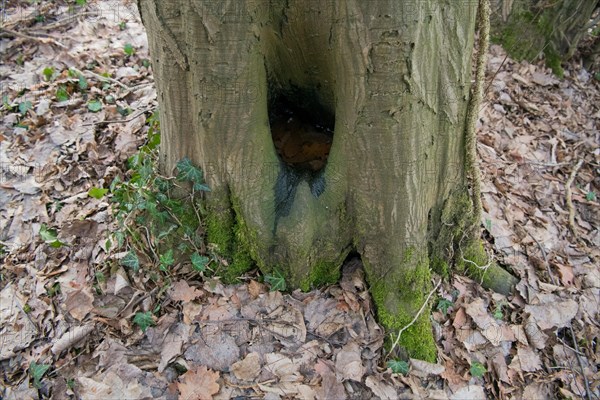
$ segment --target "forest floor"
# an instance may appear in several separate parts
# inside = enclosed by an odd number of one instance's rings
[[[516,293],[509,298],[486,290],[468,277],[454,276],[439,287],[433,299],[431,316],[438,348],[438,362],[387,359],[383,349],[384,330],[376,324],[361,269],[346,268],[339,284],[309,293],[270,291],[257,272],[247,275],[240,284],[227,286],[181,262],[159,272],[158,261],[142,261],[137,272],[123,265],[124,252],[106,241],[120,229],[114,218],[110,185],[115,176],[128,179],[127,161],[146,141],[157,103],[145,32],[133,2],[107,1],[69,7],[66,2],[8,2],[2,17],[0,81],[2,94],[0,148],[0,398],[170,399],[287,398],[517,399],[600,398],[600,177],[600,73],[586,71],[576,57],[565,69],[565,79],[558,79],[541,63],[513,62],[498,45],[490,47],[487,88],[478,126],[478,149],[483,177],[484,233],[490,255],[520,278]],[[212,256],[208,266],[225,262]]]

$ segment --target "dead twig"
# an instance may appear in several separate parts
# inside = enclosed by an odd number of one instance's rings
[[[129,86],[126,85],[113,78],[103,76],[95,73],[91,71],[87,70],[83,72],[74,67],[70,67],[70,69],[77,73],[81,75],[87,75],[95,78],[101,81],[110,82],[114,83],[118,85],[127,90],[130,90]]]
[[[566,189],[566,200],[567,206],[569,213],[569,226],[576,239],[578,236],[576,229],[575,222],[574,217],[575,219],[575,212],[572,201],[572,193],[570,187],[574,180],[579,170],[583,164],[584,160],[582,158],[576,165],[572,171],[565,185]]]
[[[539,241],[530,233],[532,232],[527,231],[527,232],[533,239],[537,244],[541,252],[544,259],[547,272],[553,284],[556,286],[557,284],[556,280],[550,268],[550,267],[546,253],[543,247]]]
[[[46,37],[41,37],[33,36],[22,33],[3,27],[1,27],[0,30],[11,36],[15,37],[19,37],[48,44],[54,44],[66,50],[68,47],[62,44],[56,40],[52,38]]]
[[[586,397],[588,400],[592,400],[590,386],[589,387],[589,382],[585,373],[582,360],[580,354],[579,348],[575,334],[571,323],[569,326],[572,338],[574,344],[575,350],[574,352],[578,361],[581,371],[585,386],[586,392]]]

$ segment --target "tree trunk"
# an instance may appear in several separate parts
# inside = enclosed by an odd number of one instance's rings
[[[502,45],[511,56],[519,60],[525,59],[532,61],[543,52],[548,67],[552,68],[555,74],[562,76],[561,61],[567,60],[572,57],[580,41],[586,33],[592,13],[599,3],[598,0],[493,0],[492,15],[493,29],[493,38]]]
[[[254,261],[265,274],[276,269],[284,273],[290,286],[305,289],[337,280],[341,264],[351,251],[360,253],[381,323],[396,330],[411,323],[430,291],[430,267],[441,268],[453,259],[481,256],[481,251],[467,234],[473,224],[480,225],[474,217],[465,177],[465,128],[470,89],[477,1],[439,2],[435,0],[406,1],[248,0],[201,1],[197,0],[140,0],[141,16],[146,27],[159,99],[162,135],[161,168],[169,174],[178,160],[186,156],[202,167],[212,191],[207,199],[209,207],[208,239],[233,258],[225,277],[236,277]],[[290,165],[278,154],[271,132],[276,124],[294,119],[302,119],[299,130],[319,129],[321,135],[333,135],[325,167],[317,171]],[[404,334],[401,341],[413,357],[434,360],[435,348],[426,311]],[[285,114],[288,107],[295,108],[295,114]]]

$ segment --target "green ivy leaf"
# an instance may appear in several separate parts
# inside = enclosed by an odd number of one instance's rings
[[[487,372],[485,366],[478,362],[473,362],[470,368],[470,372],[473,377],[482,377],[485,372]]]
[[[133,322],[141,328],[142,332],[146,332],[145,331],[148,327],[156,325],[152,317],[152,313],[148,311],[149,312],[141,313],[137,313],[134,317]]]
[[[193,188],[196,191],[206,191],[210,192],[211,190],[207,185],[199,183],[194,183]]]
[[[45,224],[42,224],[39,231],[40,236],[44,242],[50,245],[51,247],[58,248],[64,245],[66,244],[62,242],[57,239],[57,231],[53,229],[49,229]]]
[[[138,272],[139,268],[139,259],[135,253],[134,251],[129,251],[120,261],[121,265],[130,268],[135,272]]]
[[[124,47],[124,51],[127,56],[132,56],[135,52],[135,50],[133,46],[129,43],[126,43]]]
[[[50,367],[50,365],[40,364],[35,363],[37,362],[32,361],[30,364],[29,368],[29,372],[33,379],[34,379],[34,383],[33,383],[36,388],[40,388],[41,386],[41,379],[46,372],[47,372]]]
[[[169,249],[165,254],[161,254],[159,258],[160,258],[160,266],[161,270],[165,270],[169,267],[174,264],[175,260],[174,261],[173,250]]]
[[[26,101],[19,103],[18,107],[19,111],[19,112],[23,117],[27,112],[27,111],[31,109],[32,107],[32,103],[29,101]]]
[[[82,91],[87,89],[89,85],[86,79],[83,75],[79,75],[78,78],[78,85],[79,87]]]
[[[436,308],[440,311],[445,315],[448,313],[448,309],[454,305],[455,304],[451,301],[444,298],[440,298],[439,300]]]
[[[87,106],[90,111],[93,112],[97,112],[101,110],[102,108],[102,103],[98,100],[94,99],[89,101]]]
[[[45,67],[43,70],[43,74],[46,81],[51,81],[54,75],[55,71],[56,70],[52,67]]]
[[[273,274],[269,274],[265,275],[265,282],[267,282],[270,286],[270,291],[285,291],[286,287],[285,278],[281,272],[277,270],[273,270]]]
[[[69,100],[69,96],[67,91],[65,87],[61,85],[56,91],[56,94],[55,94],[58,101],[61,102]]]
[[[104,188],[99,188],[93,187],[88,191],[88,195],[96,199],[101,199],[108,191],[108,189]]]
[[[202,272],[206,270],[206,266],[209,262],[209,258],[205,256],[202,256],[195,252],[195,253],[192,254],[190,258],[192,263],[193,268],[195,271]]]
[[[189,158],[185,157],[177,163],[177,168],[178,172],[177,179],[180,181],[199,182],[203,182],[203,173],[198,167],[194,166]]]
[[[493,313],[494,318],[498,320],[502,320],[503,318],[503,316],[502,305],[498,305],[495,309],[494,314]]]
[[[399,373],[405,375],[407,375],[409,371],[409,365],[406,361],[400,360],[391,360],[387,362],[387,367],[391,369],[393,373]]]

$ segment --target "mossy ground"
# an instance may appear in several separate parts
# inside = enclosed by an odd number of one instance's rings
[[[537,16],[528,10],[520,10],[512,13],[508,22],[495,27],[491,40],[495,43],[500,44],[507,52],[511,57],[517,60],[527,60],[532,61],[542,52],[544,53],[546,66],[552,69],[554,74],[562,78],[564,75],[564,71],[561,65],[562,59],[559,53],[555,50],[553,41],[555,32],[554,23],[547,18],[544,14]],[[525,36],[528,40],[522,40]]]

